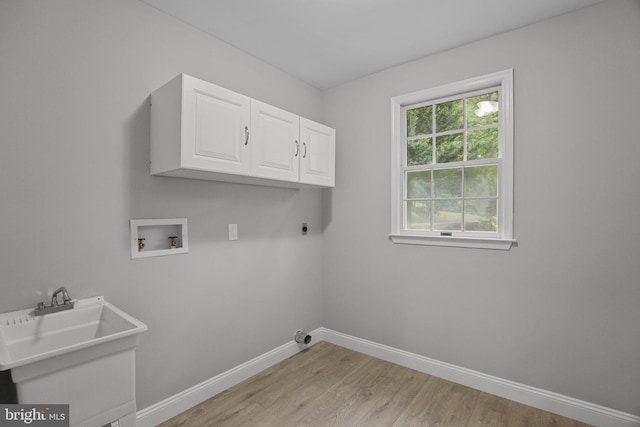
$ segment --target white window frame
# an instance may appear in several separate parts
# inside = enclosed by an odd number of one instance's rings
[[[444,246],[509,250],[515,241],[513,226],[514,137],[513,132],[513,68],[498,72],[391,98],[391,119],[392,127],[391,150],[391,231],[389,237],[394,243],[405,244]],[[409,230],[404,229],[404,188],[406,129],[406,112],[404,107],[446,98],[464,97],[466,93],[499,87],[499,117],[498,136],[499,140],[498,205],[498,232],[485,235],[461,231],[445,232]]]

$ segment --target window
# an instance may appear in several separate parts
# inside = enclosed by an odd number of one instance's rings
[[[503,249],[509,249],[513,242],[513,70],[509,70],[392,98],[392,224],[390,236],[394,243],[399,243]]]

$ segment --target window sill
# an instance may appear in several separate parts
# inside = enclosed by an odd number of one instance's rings
[[[501,250],[509,250],[516,241],[511,239],[495,239],[471,237],[434,236],[415,235],[402,234],[389,234],[389,238],[396,244],[404,244],[421,245],[436,246],[459,247],[484,249]]]

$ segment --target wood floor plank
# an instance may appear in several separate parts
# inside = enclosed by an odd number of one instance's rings
[[[409,405],[413,402],[420,391],[431,377],[429,375],[412,370],[393,364],[383,382],[379,383],[377,393],[374,399],[371,399],[369,407],[367,411],[362,411],[364,416],[357,425],[366,426],[380,425],[381,426],[391,426],[401,415]]]
[[[160,427],[338,427],[484,427],[525,427],[530,426],[589,427],[585,424],[511,401],[356,352],[325,342],[321,342],[227,390],[164,423]]]
[[[431,377],[404,413],[392,426],[397,427],[448,425],[456,425],[465,426],[473,411],[474,406],[480,392],[476,390],[435,377]]]
[[[345,349],[341,349],[337,351],[332,351],[323,358],[318,359],[308,365],[303,364],[292,370],[290,375],[282,375],[279,381],[273,382],[270,386],[251,396],[253,400],[265,407],[276,407],[285,405],[290,397],[302,392],[307,388],[312,388],[316,391],[321,392],[332,386],[343,378],[367,357],[359,353],[351,352]]]
[[[304,402],[296,408],[298,410],[294,413],[289,413],[287,417],[274,416],[272,426],[295,427],[306,427],[321,426],[332,427],[341,426],[340,417],[347,403],[344,399],[328,391],[324,391],[315,398],[309,395],[309,399]]]
[[[487,426],[496,427],[507,427],[506,420],[506,415],[510,401],[506,399],[497,396],[482,392],[479,396],[474,409],[467,423],[467,427],[483,427]]]
[[[333,387],[329,391],[344,398],[345,404],[337,418],[340,425],[353,426],[391,425],[415,397],[430,376],[378,359],[370,358]]]

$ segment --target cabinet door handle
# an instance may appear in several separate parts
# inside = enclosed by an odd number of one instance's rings
[[[298,140],[295,140],[296,150],[295,155],[293,156],[297,157],[299,153],[299,144]]]
[[[249,130],[247,126],[244,127],[245,133],[245,142],[244,144],[245,146],[248,145],[249,139]]]
[[[304,150],[304,152],[302,156],[304,158],[306,158],[307,152],[307,146],[305,142],[303,142],[303,145],[302,143]]]

